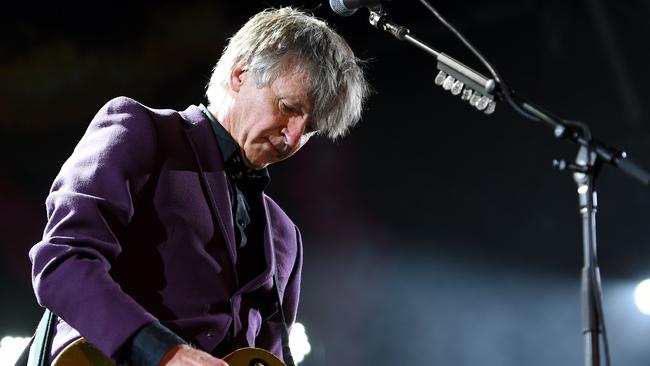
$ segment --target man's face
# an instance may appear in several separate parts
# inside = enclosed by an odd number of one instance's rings
[[[312,114],[313,103],[308,94],[307,80],[305,74],[289,72],[282,74],[265,87],[258,88],[250,72],[246,71],[245,65],[238,66],[231,74],[230,87],[233,94],[233,102],[230,116],[229,131],[241,148],[244,159],[248,166],[255,169],[260,169],[268,165],[285,159],[293,155],[308,141],[311,134]]]

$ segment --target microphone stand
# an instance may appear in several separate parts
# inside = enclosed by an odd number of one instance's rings
[[[600,346],[600,335],[604,338],[606,365],[610,364],[609,354],[602,302],[602,289],[597,259],[596,228],[597,197],[596,179],[604,162],[608,163],[646,186],[650,185],[650,172],[628,158],[625,152],[608,146],[592,138],[589,128],[585,123],[566,121],[515,94],[504,85],[493,79],[484,76],[449,56],[430,47],[411,34],[408,28],[393,23],[388,14],[379,5],[369,8],[370,14],[369,21],[371,25],[415,46],[436,58],[439,73],[434,82],[456,95],[462,94],[461,99],[469,100],[469,104],[490,115],[494,110],[495,100],[505,99],[516,110],[528,118],[541,122],[552,128],[556,138],[566,140],[580,147],[574,163],[568,163],[563,160],[554,160],[552,165],[559,170],[567,170],[573,172],[573,178],[578,187],[579,210],[582,220],[583,262],[581,277],[581,298],[582,332],[584,336],[584,366],[599,366],[601,361]]]

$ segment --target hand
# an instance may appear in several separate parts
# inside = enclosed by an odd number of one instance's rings
[[[216,358],[205,352],[191,347],[187,345],[178,345],[173,348],[161,359],[160,366],[229,366],[226,362],[220,359]]]

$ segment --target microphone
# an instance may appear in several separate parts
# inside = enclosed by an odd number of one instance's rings
[[[345,17],[350,16],[355,13],[358,8],[367,7],[374,7],[382,5],[380,0],[329,0],[330,6],[335,13],[341,16]]]

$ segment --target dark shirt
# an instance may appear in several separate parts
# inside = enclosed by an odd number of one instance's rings
[[[264,262],[262,244],[263,225],[264,221],[260,216],[262,212],[260,196],[270,181],[267,169],[253,170],[245,165],[238,144],[228,132],[214,117],[202,103],[199,107],[209,120],[215,135],[224,162],[224,166],[228,180],[235,232],[238,249],[237,272],[239,285],[244,284],[252,279],[263,270]],[[158,365],[163,356],[175,346],[181,344],[188,344],[182,338],[158,322],[153,322],[146,325],[135,334],[130,343],[130,360],[132,365],[153,366]]]
[[[260,220],[251,220],[259,207],[251,206],[251,204],[257,201],[270,180],[267,169],[255,170],[246,166],[241,155],[240,149],[237,143],[224,127],[215,119],[202,103],[199,107],[209,119],[223,157],[225,170],[228,178],[231,201],[233,212],[233,217],[236,230],[237,242],[240,249],[246,247],[249,241],[247,227],[252,223]]]
[[[268,169],[255,170],[246,166],[243,160],[239,146],[228,132],[201,103],[199,107],[209,119],[223,157],[226,174],[228,178],[229,187],[236,239],[238,247],[237,272],[239,285],[247,283],[263,270],[264,263],[262,243],[263,224],[265,220],[261,217],[262,211],[260,196],[270,181]]]

